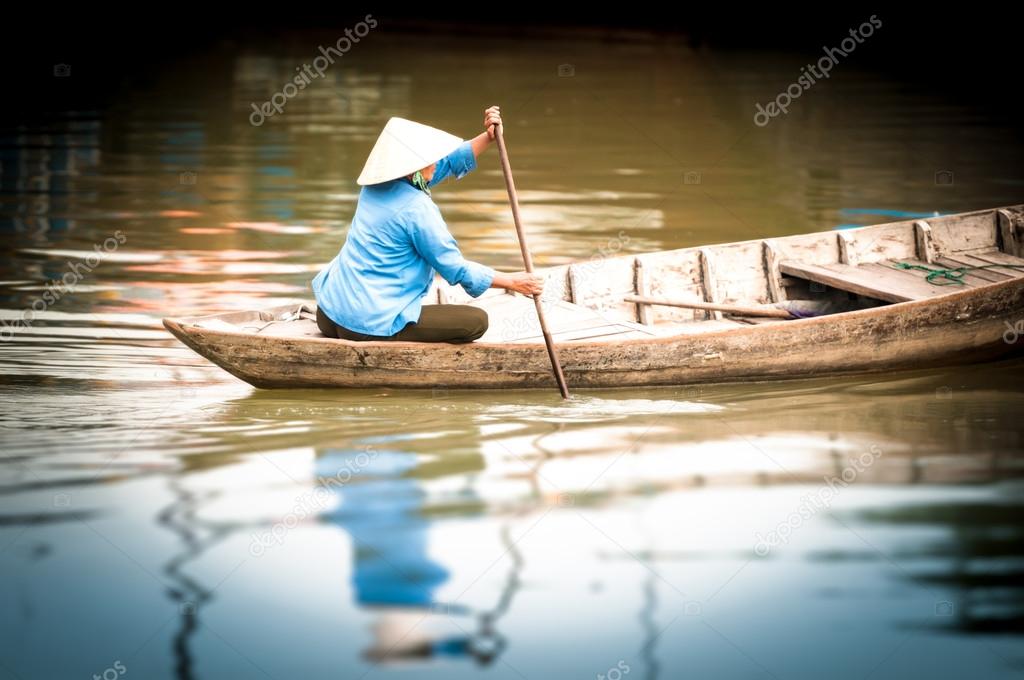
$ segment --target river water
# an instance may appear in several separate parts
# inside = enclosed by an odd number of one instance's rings
[[[848,62],[763,128],[753,123],[754,108],[794,81],[806,59],[782,53],[699,50],[672,38],[636,35],[631,40],[420,38],[380,28],[258,127],[248,117],[318,51],[316,39],[236,46],[161,67],[98,110],[59,110],[2,130],[0,414],[0,535],[2,668],[11,678],[102,677],[188,678],[563,677],[1016,677],[1024,668],[1024,521],[1021,360],[924,372],[773,384],[580,392],[564,404],[553,391],[256,391],[190,352],[161,329],[160,317],[282,304],[311,297],[307,282],[339,248],[354,207],[357,174],[383,122],[392,115],[414,118],[466,137],[479,133],[485,105],[502,104],[511,158],[537,265],[559,264],[610,250],[637,252],[804,232],[1020,203],[1020,140],[1011,122]],[[519,255],[495,152],[490,150],[476,172],[433,193],[466,256],[511,272]]]

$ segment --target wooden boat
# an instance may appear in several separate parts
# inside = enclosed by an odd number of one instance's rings
[[[603,258],[544,269],[546,314],[570,388],[663,385],[768,380],[895,370],[993,359],[1024,349],[1024,205],[810,234]],[[164,319],[164,326],[191,349],[255,387],[537,388],[555,385],[530,298],[493,290],[474,300],[438,279],[428,296],[431,301],[478,305],[489,311],[489,331],[475,343],[350,342],[321,336],[311,303],[198,317]],[[632,296],[697,300],[714,303],[773,306],[826,303],[845,311],[800,319],[758,318],[634,302]],[[926,269],[897,269],[898,264],[960,271],[960,283],[941,277],[930,283]]]

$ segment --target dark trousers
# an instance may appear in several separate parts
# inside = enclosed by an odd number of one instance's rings
[[[408,324],[399,332],[391,336],[377,336],[354,332],[334,322],[318,308],[317,313],[317,324],[323,336],[354,341],[404,341],[466,343],[477,339],[485,333],[488,327],[488,317],[485,311],[474,306],[449,304],[436,305],[423,305],[419,320]]]

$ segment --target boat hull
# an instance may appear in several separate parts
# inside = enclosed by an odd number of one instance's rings
[[[778,380],[909,369],[990,360],[1018,353],[1024,346],[1024,335],[1010,343],[1024,316],[1024,279],[1015,279],[930,299],[919,300],[821,317],[692,334],[614,342],[570,342],[559,345],[558,351],[569,387],[577,389]],[[241,379],[259,388],[329,387],[334,388],[498,389],[556,387],[543,343],[474,343],[461,345],[394,342],[357,343],[327,338],[288,338],[204,328],[184,320],[165,319],[165,327],[190,348]]]

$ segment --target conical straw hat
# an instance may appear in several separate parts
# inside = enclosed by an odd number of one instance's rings
[[[397,117],[391,117],[388,121],[372,149],[357,181],[358,185],[370,185],[388,181],[411,174],[438,161],[456,150],[463,140],[446,132],[412,121]]]

